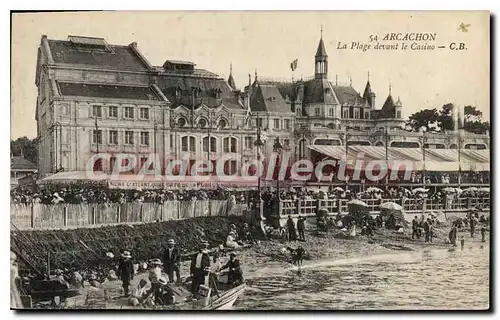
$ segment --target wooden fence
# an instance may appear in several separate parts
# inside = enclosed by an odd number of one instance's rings
[[[395,201],[390,199],[361,199],[366,203],[371,214],[376,215],[380,212],[379,207],[381,203],[394,201],[403,206],[405,212],[412,214],[415,212],[425,212],[444,211],[448,212],[461,211],[466,211],[472,208],[477,207],[485,210],[490,209],[490,198],[460,198],[456,199],[451,199],[445,202],[438,202],[431,199],[408,199]],[[325,209],[330,213],[348,213],[348,200],[344,199],[317,199],[310,200],[300,199],[298,200],[281,200],[277,216],[284,216],[300,214],[304,216],[314,216],[319,209]]]
[[[11,222],[19,229],[55,229],[96,226],[123,223],[132,223],[176,220],[207,216],[243,216],[248,209],[246,204],[235,204],[225,200],[197,200],[195,201],[168,201],[162,204],[152,203],[101,204],[11,204]]]

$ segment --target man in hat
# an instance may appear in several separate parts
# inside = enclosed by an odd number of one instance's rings
[[[200,244],[199,252],[193,255],[191,262],[190,271],[192,279],[192,285],[191,290],[193,294],[196,294],[200,285],[204,284],[204,280],[206,273],[206,269],[210,268],[210,259],[208,251],[208,242],[204,241]]]
[[[120,278],[122,282],[122,286],[124,291],[124,294],[127,298],[129,295],[129,290],[130,282],[133,278],[134,274],[134,270],[130,252],[128,251],[124,251],[121,255],[121,260],[117,271]]]
[[[176,284],[179,285],[180,283],[180,268],[179,270],[181,256],[180,251],[175,245],[175,241],[171,238],[168,242],[167,247],[163,254],[163,261],[164,267],[168,276],[168,280],[172,283],[174,282],[173,277],[175,270],[176,276]]]
[[[236,254],[232,251],[229,256],[230,256],[230,259],[220,270],[229,269],[228,276],[228,284],[232,284],[236,282],[240,282],[239,283],[243,282],[243,278],[242,271],[240,265],[240,263],[238,259],[236,259]]]
[[[297,225],[298,233],[300,242],[301,241],[306,241],[305,238],[305,218],[299,215]]]

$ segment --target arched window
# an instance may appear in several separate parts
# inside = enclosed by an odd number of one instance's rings
[[[198,121],[198,126],[201,128],[206,128],[208,123],[206,119],[204,118],[200,118]]]
[[[384,146],[383,142],[379,141],[374,145],[378,147],[383,147]]]
[[[223,151],[225,152],[229,152],[236,153],[237,151],[237,142],[236,138],[232,137],[227,137],[223,139]]]
[[[209,139],[208,137],[204,137],[203,140],[203,151],[207,153],[210,148],[210,152],[216,152],[217,142],[216,138],[214,137],[210,137],[210,146],[209,143]]]
[[[220,119],[218,123],[218,127],[219,129],[223,129],[227,127],[227,121],[224,119]]]
[[[181,149],[182,151],[186,151],[195,152],[196,150],[196,138],[193,136],[183,136],[181,139]]]
[[[181,117],[177,120],[177,124],[179,127],[183,127],[185,126],[187,122],[185,118]]]

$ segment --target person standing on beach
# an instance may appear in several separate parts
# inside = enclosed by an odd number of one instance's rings
[[[481,235],[482,239],[481,242],[485,242],[485,235],[486,229],[483,225],[481,228]]]
[[[134,270],[131,258],[132,258],[130,252],[128,251],[124,251],[121,255],[121,260],[118,269],[118,274],[122,282],[122,286],[124,291],[125,298],[129,296],[129,290],[130,282],[133,278],[134,274]]]
[[[451,244],[455,247],[457,246],[456,242],[457,238],[457,228],[455,224],[453,224],[453,226],[449,233],[449,239]]]
[[[475,222],[476,222],[474,218],[473,214],[470,214],[470,217],[469,222],[471,238],[473,238],[475,230]]]
[[[461,241],[460,239],[461,246],[461,250],[463,250],[464,249],[464,245],[465,241],[464,236],[461,236]]]
[[[430,230],[429,219],[427,219],[423,224],[423,226],[425,234],[425,242],[429,242]]]
[[[418,239],[419,238],[418,233],[418,224],[419,226],[418,218],[416,215],[412,221],[412,239],[415,239],[415,235]]]
[[[295,224],[292,218],[291,217],[289,214],[287,222],[288,232],[288,240],[291,241],[295,241],[297,240],[297,236],[295,228]]]
[[[200,246],[199,252],[193,255],[191,262],[190,271],[192,280],[192,284],[191,291],[195,295],[198,290],[200,285],[204,284],[205,280],[206,269],[210,268],[210,257],[208,251],[208,242],[203,241]]]
[[[299,240],[303,241],[307,241],[305,239],[305,218],[304,218],[299,215],[297,225],[298,232],[299,236]]]
[[[176,282],[178,286],[180,283],[180,272],[179,268],[181,256],[180,251],[175,245],[175,241],[173,239],[169,239],[168,242],[167,247],[163,255],[163,264],[167,274],[169,282],[172,283],[174,282],[174,271],[176,275]]]

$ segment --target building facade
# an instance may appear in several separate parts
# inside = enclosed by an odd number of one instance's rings
[[[101,38],[69,36],[67,40],[52,40],[42,35],[37,57],[36,82],[38,89],[36,113],[39,153],[38,170],[42,175],[62,171],[84,171],[89,169],[89,159],[98,152],[112,155],[110,160],[94,164],[94,170],[109,171],[113,165],[114,155],[124,153],[136,155],[142,164],[150,153],[158,154],[163,168],[172,160],[188,156],[193,161],[202,159],[214,161],[228,154],[240,155],[242,162],[254,159],[256,154],[255,140],[257,128],[261,127],[264,153],[272,151],[274,140],[278,137],[285,150],[290,150],[292,157],[305,158],[310,156],[308,145],[357,145],[417,148],[458,148],[489,148],[489,136],[464,134],[459,144],[454,133],[432,134],[414,133],[401,130],[403,105],[399,98],[395,103],[390,90],[380,109],[368,79],[362,95],[351,86],[341,86],[328,80],[328,54],[321,38],[315,56],[315,72],[313,77],[292,82],[282,82],[261,78],[256,73],[243,90],[237,90],[231,71],[227,80],[209,71],[197,68],[193,62],[168,60],[161,66],[153,66],[140,52],[136,43],[125,45],[111,45]],[[230,161],[228,167],[231,172],[237,170],[235,161]]]

